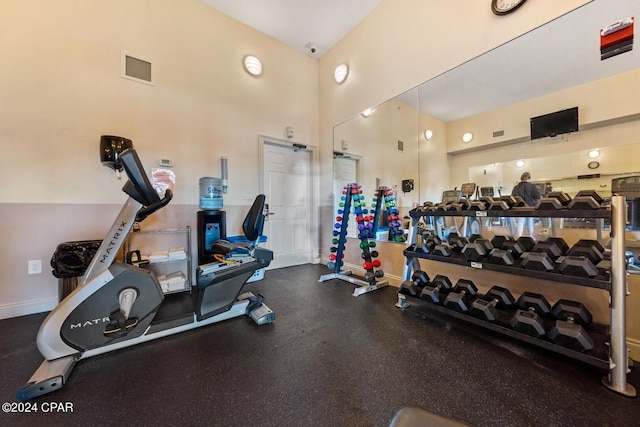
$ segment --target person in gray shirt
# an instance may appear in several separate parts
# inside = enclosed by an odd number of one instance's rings
[[[520,196],[528,206],[536,206],[537,203],[542,196],[537,186],[530,182],[531,176],[529,172],[524,172],[521,176],[521,180],[513,189],[511,193],[512,196]],[[517,238],[523,235],[524,227],[526,222],[529,237],[533,237],[534,231],[533,217],[524,217],[517,220],[517,233],[516,238]]]

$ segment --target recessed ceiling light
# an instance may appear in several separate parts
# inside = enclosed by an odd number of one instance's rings
[[[462,138],[463,142],[467,143],[472,141],[473,137],[473,134],[470,132],[466,132],[463,136]]]
[[[426,139],[426,140],[430,140],[432,138],[433,134],[433,133],[430,129],[426,129],[428,130],[425,130],[424,135]]]
[[[375,108],[368,108],[366,110],[362,111],[362,113],[361,114],[365,117],[369,117],[374,111],[375,113]]]
[[[262,72],[262,66],[261,62],[256,56],[249,55],[244,58],[244,66],[247,72],[254,76],[259,76]]]
[[[523,167],[525,164],[526,163],[522,160],[518,160],[516,163],[516,166],[519,168]]]
[[[595,158],[599,157],[600,153],[599,150],[595,149],[589,151],[588,156],[590,158]]]
[[[334,77],[335,81],[339,84],[345,81],[348,74],[348,66],[345,64],[340,64],[335,68],[334,73]]]

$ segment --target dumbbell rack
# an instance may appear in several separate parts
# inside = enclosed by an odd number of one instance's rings
[[[626,381],[629,363],[626,339],[626,310],[627,280],[624,255],[625,251],[624,245],[627,208],[625,196],[613,196],[610,207],[591,210],[535,210],[531,208],[513,209],[505,211],[423,211],[415,209],[410,212],[411,229],[404,254],[407,260],[403,274],[403,280],[410,280],[414,271],[420,270],[419,259],[426,259],[480,269],[496,271],[523,276],[601,289],[610,292],[610,325],[593,325],[590,333],[595,342],[594,349],[584,353],[560,346],[552,342],[532,337],[501,325],[503,322],[489,323],[466,314],[462,314],[441,306],[420,301],[423,306],[459,319],[521,340],[607,370],[609,374],[601,380],[605,386],[615,392],[627,396],[636,397],[638,391]],[[611,269],[593,278],[587,278],[526,269],[517,267],[470,261],[460,256],[447,257],[415,251],[418,223],[421,218],[442,216],[493,217],[578,218],[595,218],[601,224],[606,220],[610,220],[611,254]],[[404,308],[409,306],[407,296],[399,293],[397,307]]]
[[[358,202],[361,198],[364,203],[364,198],[360,196],[361,190],[357,184],[348,184],[343,191],[343,201],[337,217],[336,229],[334,235],[337,245],[334,259],[330,260],[329,267],[335,272],[320,276],[319,282],[336,279],[345,281],[357,286],[352,295],[356,297],[369,292],[388,286],[388,281],[379,279],[375,274],[375,267],[369,266],[367,272],[373,276],[368,280],[362,280],[351,276],[351,271],[342,269],[344,252],[347,235],[348,223],[351,207],[352,199]],[[376,230],[381,208],[381,204],[384,200],[384,189],[379,189],[376,193],[376,201],[373,207],[375,211],[372,222],[372,230],[369,234],[375,238]],[[363,230],[360,230],[359,237],[361,242],[362,254],[363,258],[367,264],[372,264],[372,259],[369,242],[367,235]],[[364,220],[361,209],[355,209],[357,219],[360,223]],[[375,239],[372,243],[375,245]]]

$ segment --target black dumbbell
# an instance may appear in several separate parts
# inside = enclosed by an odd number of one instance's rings
[[[435,276],[432,282],[428,285],[424,286],[420,294],[421,299],[432,303],[439,304],[441,300],[440,294],[449,292],[452,288],[452,284],[448,277],[440,274]]]
[[[477,294],[477,288],[471,280],[465,279],[459,279],[455,286],[445,299],[443,305],[448,308],[461,313],[465,313],[469,311],[472,300]]]
[[[524,292],[518,299],[517,304],[520,308],[509,322],[513,329],[524,334],[538,338],[545,335],[544,323],[541,316],[549,316],[551,311],[551,306],[543,295],[530,292]]]
[[[594,190],[583,190],[578,192],[571,202],[567,205],[568,209],[581,210],[591,210],[600,209],[603,198]]]
[[[451,233],[448,238],[448,240],[451,250],[455,252],[461,252],[462,248],[468,243],[468,239],[464,237],[460,236],[456,233]]]
[[[561,192],[549,192],[542,197],[537,203],[535,208],[538,210],[557,210],[565,208],[571,201],[571,197],[567,193]]]
[[[582,256],[587,258],[595,265],[604,259],[604,253],[605,249],[601,243],[596,240],[586,239],[582,239],[577,242],[567,251],[567,255],[574,256]]]
[[[567,275],[582,277],[594,277],[598,275],[598,270],[592,262],[587,258],[583,256],[572,256],[568,255],[568,256],[561,257],[556,260],[556,264],[560,263],[557,268],[560,273]]]
[[[547,239],[536,243],[531,250],[531,252],[543,252],[547,254],[552,261],[554,261],[561,256],[565,254],[565,251],[563,250],[563,246],[560,241]]]
[[[473,242],[469,237],[469,242],[463,247],[461,252],[467,260],[474,261],[479,261],[490,253],[494,248],[490,241],[486,239],[480,238],[476,238]]]
[[[520,264],[523,268],[531,270],[542,271],[551,271],[555,268],[554,262],[549,256],[546,252],[527,252],[522,255]]]
[[[505,241],[512,241],[516,240],[511,236],[501,235],[496,235],[492,237],[491,242],[495,249],[496,248],[501,249],[505,249],[503,245]]]
[[[495,248],[488,254],[487,262],[494,264],[510,266],[514,264],[515,260],[510,250],[501,249]]]
[[[492,286],[482,299],[479,298],[473,301],[471,308],[470,314],[475,317],[479,318],[486,321],[492,322],[496,321],[499,315],[497,308],[509,307],[515,303],[515,299],[508,289],[498,286]]]
[[[420,270],[416,270],[412,275],[412,281],[414,282],[417,289],[419,293],[424,287],[425,286],[429,284],[430,279],[428,275],[425,271]]]
[[[442,256],[443,257],[447,257],[451,256],[452,252],[452,249],[448,244],[442,243],[440,244],[435,245],[431,253],[434,255]]]
[[[592,315],[582,303],[575,301],[561,299],[552,307],[552,312],[558,320],[554,324],[547,334],[552,341],[557,344],[577,351],[584,352],[593,349],[594,344],[593,340],[584,329],[582,325],[589,325],[592,321]]]

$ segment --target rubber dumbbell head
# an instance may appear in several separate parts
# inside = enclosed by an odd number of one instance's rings
[[[517,301],[517,305],[523,310],[527,310],[531,308],[537,313],[541,315],[546,316],[550,315],[551,311],[551,306],[547,299],[541,294],[532,292],[525,292],[520,295]]]
[[[498,265],[510,266],[514,264],[515,260],[510,250],[499,249],[495,248],[488,254],[487,262]]]
[[[550,259],[554,261],[561,256],[564,255],[560,248],[553,242],[548,241],[540,241],[535,244],[531,250],[531,252],[543,253],[547,254]]]
[[[554,261],[550,258],[548,254],[544,252],[526,252],[521,258],[520,264],[523,268],[531,270],[542,271],[552,271],[554,268]]]
[[[477,299],[473,301],[470,312],[471,315],[486,321],[493,322],[498,319],[499,315],[497,308],[507,307],[513,305],[515,301],[513,296],[508,289],[498,286],[493,286],[485,295],[484,299]]]
[[[562,258],[562,261],[557,268],[560,273],[567,275],[582,277],[594,277],[598,275],[598,270],[590,260],[583,256],[573,256],[569,255]]]
[[[592,323],[592,315],[582,303],[576,301],[561,299],[552,307],[552,312],[558,319],[551,328],[548,333],[549,338],[556,344],[578,351],[583,352],[593,349],[594,342],[582,326]]]
[[[430,284],[425,286],[422,290],[420,294],[420,298],[426,301],[437,304],[441,303],[441,294],[447,293],[452,289],[452,284],[448,277],[443,275],[436,275],[434,279]]]
[[[471,300],[477,295],[477,288],[471,280],[465,279],[459,279],[453,289],[447,296],[443,303],[445,307],[461,313],[469,312]]]
[[[501,249],[505,249],[503,245],[505,241],[512,241],[516,240],[511,236],[501,235],[496,235],[492,237],[491,242],[495,249],[496,248]]]

